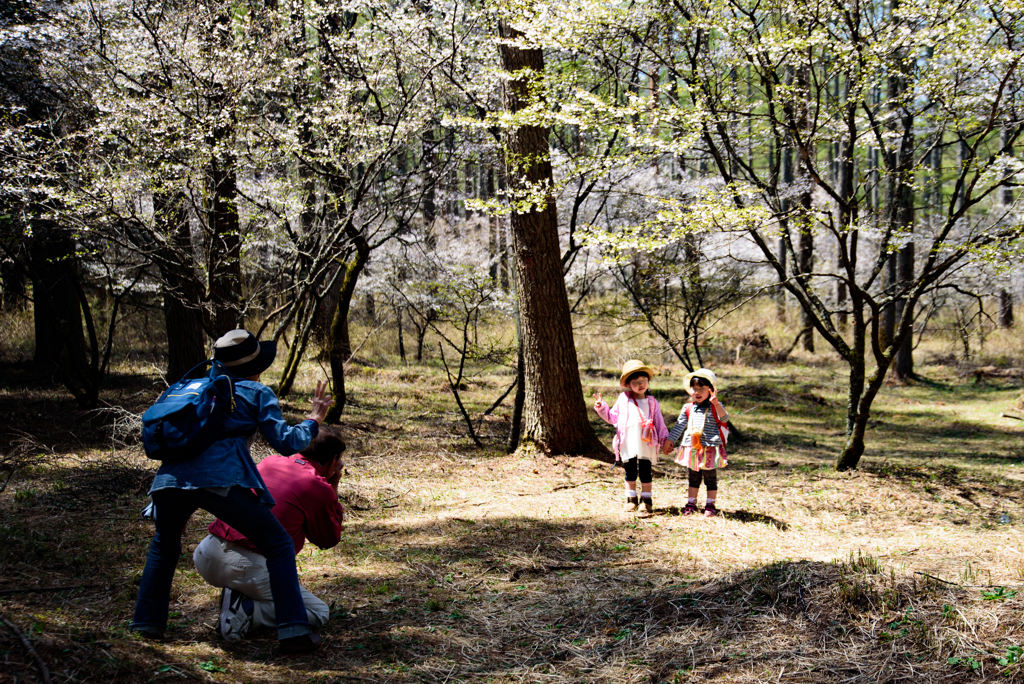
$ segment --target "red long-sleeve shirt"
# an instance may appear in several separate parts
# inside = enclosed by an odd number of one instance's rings
[[[292,538],[296,554],[302,549],[306,539],[321,549],[331,548],[339,542],[342,527],[343,511],[335,490],[325,478],[324,466],[296,454],[292,456],[271,455],[262,460],[257,467],[276,503],[272,511]],[[242,534],[219,519],[209,526],[209,532],[220,538],[236,543],[255,551],[256,547]]]

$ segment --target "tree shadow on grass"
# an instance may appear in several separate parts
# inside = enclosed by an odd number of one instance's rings
[[[850,680],[851,672],[836,660],[836,648],[859,662],[862,681],[910,677],[922,663],[948,669],[923,640],[918,643],[893,626],[901,606],[912,601],[923,632],[944,624],[943,606],[956,602],[947,595],[929,595],[869,565],[786,560],[724,573],[707,564],[691,565],[646,546],[642,531],[612,520],[531,518],[466,514],[459,518],[424,519],[397,524],[394,519],[364,520],[347,531],[339,545],[316,560],[303,557],[303,581],[321,599],[344,607],[345,619],[332,619],[321,631],[327,645],[315,655],[288,660],[277,655],[273,633],[260,633],[239,642],[223,642],[210,627],[217,617],[216,589],[197,585],[186,556],[206,531],[198,517],[190,524],[176,582],[175,625],[169,632],[170,644],[140,641],[123,633],[135,592],[127,567],[140,571],[148,542],[148,525],[96,523],[87,531],[74,515],[58,523],[96,538],[89,572],[68,570],[112,587],[85,595],[29,594],[3,608],[28,633],[52,671],[69,681],[76,677],[116,683],[178,677],[209,679],[209,673],[251,682],[302,681],[312,670],[344,673],[343,680],[406,682],[439,681],[623,681],[642,673],[647,682],[673,681],[677,675],[759,681],[755,670],[789,671],[812,666],[823,684]],[[27,528],[19,533],[41,561],[58,552],[59,543],[82,544],[85,537],[63,540],[45,532],[33,538]],[[0,634],[0,648],[19,660],[18,674],[31,681],[31,663],[14,639]],[[786,523],[743,509],[726,515],[726,521],[761,522],[786,530]],[[22,567],[27,549],[0,549],[0,566]],[[887,639],[851,639],[850,634],[873,633],[884,613]],[[108,514],[133,515],[139,501],[129,497]],[[90,635],[79,635],[74,626],[78,620],[89,620]],[[29,512],[20,505],[6,511],[10,515]],[[49,568],[47,582],[61,581]]]
[[[724,515],[729,519],[744,523],[760,523],[772,526],[779,530],[784,531],[789,530],[789,524],[785,522],[768,515],[741,509],[733,511],[723,511]]]

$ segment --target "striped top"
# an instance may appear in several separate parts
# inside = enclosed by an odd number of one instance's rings
[[[685,433],[689,422],[686,409],[688,405],[692,406],[691,410],[695,417],[695,423],[703,419],[703,427],[701,441],[703,445],[711,447],[723,446],[718,423],[711,408],[711,401],[707,400],[701,404],[688,404],[683,406],[675,425],[670,431],[668,439],[674,444],[678,444],[680,439]]]

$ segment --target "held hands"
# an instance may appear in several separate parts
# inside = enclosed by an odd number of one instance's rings
[[[328,385],[327,381],[317,381],[317,384],[312,401],[313,409],[307,418],[321,424],[325,418],[330,407],[334,405],[334,401],[326,392]]]
[[[667,455],[671,453],[673,449],[673,442],[667,439],[662,443],[661,450],[662,454]]]

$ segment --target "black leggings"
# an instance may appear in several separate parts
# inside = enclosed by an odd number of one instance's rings
[[[717,469],[703,470],[698,470],[688,469],[688,475],[689,487],[699,489],[702,479],[708,491],[717,491]]]
[[[652,466],[651,461],[640,459],[635,457],[624,463],[625,475],[625,482],[632,482],[636,481],[639,469],[639,479],[642,484],[652,483]]]

